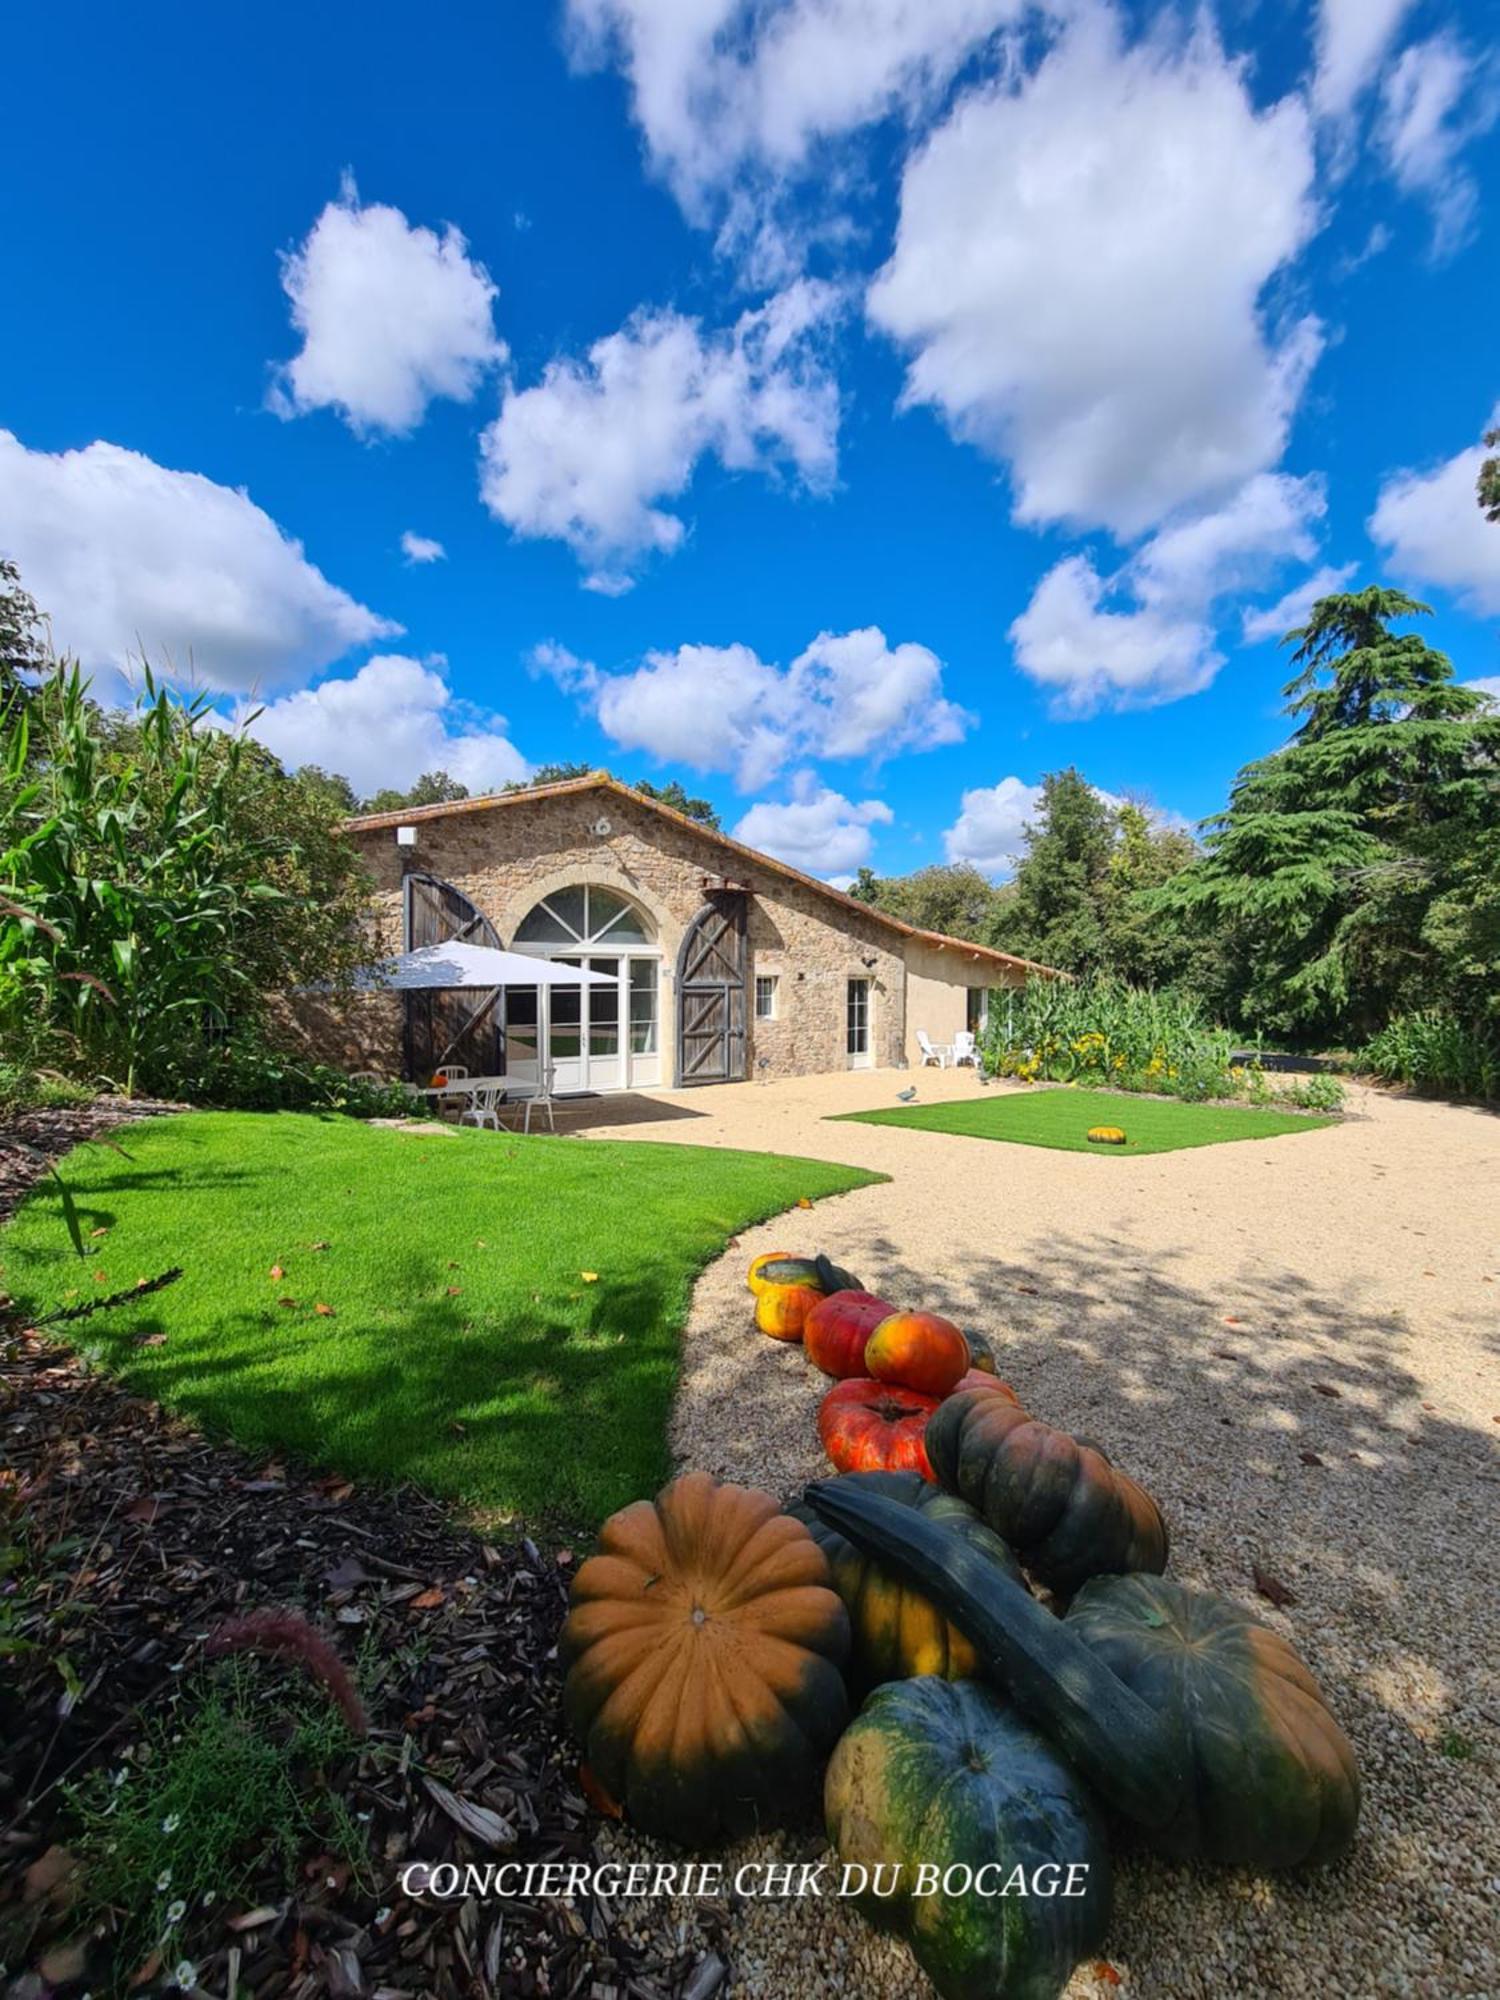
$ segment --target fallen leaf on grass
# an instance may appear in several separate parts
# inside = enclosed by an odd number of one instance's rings
[[[283,1267],[278,1263],[273,1263],[269,1270],[269,1276],[274,1281],[280,1281],[285,1275]]]
[[[296,1298],[289,1296],[281,1296],[277,1302],[280,1307],[287,1309],[294,1309],[298,1307],[300,1302]]]
[[[101,1225],[90,1230],[89,1234],[92,1239],[97,1239],[106,1236],[109,1232],[108,1226]]]
[[[165,1344],[168,1337],[165,1332],[154,1332],[136,1336],[132,1343],[135,1347],[148,1348],[155,1348]]]
[[[314,1310],[317,1315],[330,1317],[335,1316],[335,1309],[324,1302],[315,1303]]]
[[[597,1283],[599,1280],[599,1274],[593,1271],[583,1270],[579,1274],[582,1281],[587,1284]]]
[[[796,1205],[802,1209],[810,1209],[813,1205],[812,1201],[808,1198],[804,1196],[798,1198]]]
[[[1256,1564],[1252,1564],[1252,1576],[1256,1592],[1278,1609],[1293,1605],[1297,1602],[1296,1595],[1284,1584]]]
[[[331,1247],[328,1240],[318,1240],[309,1245],[310,1251],[316,1253],[321,1252],[325,1252]]]
[[[460,1296],[462,1288],[456,1285],[450,1285],[446,1287],[446,1294],[449,1296]]]

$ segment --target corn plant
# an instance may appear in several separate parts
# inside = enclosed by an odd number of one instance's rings
[[[1195,1098],[1236,1094],[1242,1080],[1231,1074],[1232,1036],[1209,1021],[1196,998],[1167,989],[1142,988],[1102,975],[1071,981],[1031,981],[1024,989],[992,995],[984,1055],[992,1074],[1152,1091]]]
[[[1493,1028],[1469,1024],[1443,1010],[1433,1009],[1397,1015],[1354,1055],[1355,1066],[1381,1078],[1422,1089],[1483,1098],[1500,1097],[1500,1033]]]

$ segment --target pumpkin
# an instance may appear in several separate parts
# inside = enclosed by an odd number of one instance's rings
[[[959,1395],[974,1391],[998,1392],[1012,1403],[1019,1404],[1019,1399],[1012,1386],[993,1373],[986,1373],[976,1367],[970,1369],[955,1386],[951,1394]]]
[[[810,1311],[822,1300],[823,1294],[812,1286],[800,1284],[765,1285],[756,1297],[755,1320],[760,1330],[774,1338],[786,1341],[800,1341],[803,1337],[804,1326]]]
[[[865,1348],[865,1370],[877,1379],[938,1397],[947,1396],[970,1366],[969,1348],[959,1327],[939,1315],[922,1312],[896,1312],[879,1324],[871,1334]]]
[[[1122,1128],[1107,1126],[1098,1126],[1088,1129],[1086,1137],[1089,1142],[1102,1145],[1121,1146],[1127,1144],[1127,1135]]]
[[[1096,1808],[1077,1779],[1046,1742],[981,1684],[921,1677],[888,1684],[877,1690],[836,1747],[825,1781],[825,1814],[830,1841],[847,1867],[865,1867],[870,1888],[855,1900],[871,1921],[904,1937],[942,2000],[1056,2000],[1076,1963],[1098,1951],[1110,1916],[1110,1858]],[[922,1864],[937,1871],[935,1889],[918,1890]],[[897,1886],[889,1896],[872,1893],[875,1880]]]
[[[1283,1868],[1332,1860],[1349,1848],[1357,1824],[1361,1789],[1355,1756],[1307,1668],[1290,1646],[1231,1601],[1152,1576],[1103,1576],[1084,1586],[1065,1620],[1057,1620],[1015,1583],[1004,1567],[969,1546],[951,1526],[841,1480],[810,1485],[803,1502],[840,1532],[912,1582],[971,1637],[987,1677],[997,1683],[1093,1787],[1165,1852],[1253,1868]]]
[[[841,1471],[884,1470],[915,1470],[929,1480],[933,1477],[922,1436],[931,1413],[939,1407],[937,1399],[911,1390],[889,1386],[868,1378],[854,1378],[840,1383],[823,1398],[818,1415],[818,1437],[832,1463]]]
[[[849,1612],[852,1647],[846,1676],[852,1689],[864,1693],[885,1681],[923,1675],[957,1680],[974,1676],[979,1669],[971,1642],[918,1591],[884,1568],[800,1502],[786,1510],[805,1523],[829,1560],[833,1583]],[[961,1499],[943,1492],[915,1471],[847,1473],[837,1484],[878,1493],[946,1522],[1020,1581],[1020,1570],[1008,1548]]]
[[[1137,1484],[1115,1468],[1099,1448],[1039,1421],[1018,1405],[996,1395],[973,1392],[948,1398],[930,1427],[927,1444],[936,1479],[970,1502],[1016,1553],[1030,1574],[1064,1596],[1098,1572],[1163,1571],[1168,1553],[1167,1529],[1156,1503]]]
[[[850,1645],[847,1612],[832,1586],[828,1562],[804,1524],[779,1511],[769,1495],[693,1472],[610,1517],[600,1532],[600,1550],[578,1569],[561,1638],[565,1714],[599,1788],[648,1834],[690,1846],[780,1823],[815,1804],[821,1763],[849,1719],[842,1667]]]
[[[771,1263],[799,1262],[810,1265],[811,1260],[796,1260],[790,1253],[774,1250],[762,1253],[751,1261],[747,1275],[747,1285],[752,1294],[758,1294],[766,1282],[762,1275],[766,1266]]]
[[[970,1369],[992,1375],[998,1374],[998,1366],[992,1343],[984,1336],[966,1330],[965,1337],[970,1353]]]
[[[865,1375],[864,1350],[870,1332],[897,1309],[868,1291],[844,1290],[825,1296],[808,1314],[803,1333],[806,1354],[822,1372],[833,1377],[846,1378]]]

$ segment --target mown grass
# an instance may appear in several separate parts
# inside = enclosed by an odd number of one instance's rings
[[[258,1450],[287,1453],[364,1479],[416,1482],[446,1500],[521,1519],[584,1527],[657,1486],[669,1470],[665,1431],[678,1369],[679,1335],[696,1275],[736,1232],[792,1206],[880,1178],[830,1163],[686,1146],[371,1127],[336,1115],[198,1113],[139,1125],[117,1135],[129,1155],[82,1147],[63,1164],[88,1236],[86,1263],[72,1253],[56,1194],[42,1187],[0,1235],[0,1283],[32,1318],[181,1265],[183,1277],[162,1291],[61,1328],[133,1387]],[[814,1217],[794,1234],[815,1248]]]
[[[1334,1120],[1266,1109],[1184,1103],[1179,1101],[1063,1087],[1021,1093],[999,1092],[969,1100],[841,1114],[850,1121],[924,1129],[1012,1143],[1086,1152],[1105,1158],[1147,1154],[1242,1140],[1261,1139],[1321,1128]],[[1126,1145],[1095,1144],[1086,1137],[1092,1126],[1113,1126],[1127,1132]]]

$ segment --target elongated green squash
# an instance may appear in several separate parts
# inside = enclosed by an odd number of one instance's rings
[[[1182,1810],[1185,1773],[1174,1731],[999,1565],[970,1547],[955,1530],[879,1494],[851,1491],[845,1481],[824,1481],[807,1486],[803,1503],[849,1540],[910,1581],[972,1640],[988,1678],[997,1682],[1107,1801],[1128,1818],[1147,1828],[1168,1826]]]
[[[1051,1617],[1004,1573],[932,1517],[826,1483],[808,1488],[804,1500],[850,1540],[913,1581],[974,1641],[982,1666],[1109,1802],[1144,1828],[1154,1844],[1169,1853],[1252,1867],[1283,1868],[1331,1860],[1349,1848],[1358,1822],[1361,1789],[1355,1756],[1306,1666],[1286,1642],[1229,1599],[1147,1575],[1096,1577],[1079,1592],[1063,1621]]]

